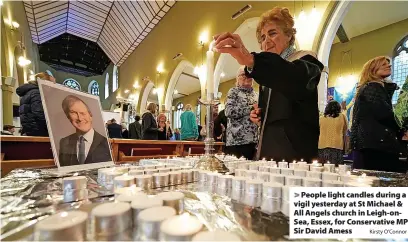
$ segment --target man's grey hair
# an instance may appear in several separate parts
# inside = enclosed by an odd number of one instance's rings
[[[92,113],[89,108],[87,104],[81,99],[76,96],[72,95],[68,95],[67,98],[66,96],[62,102],[62,108],[64,112],[67,117],[68,118],[69,118],[69,114],[71,106],[75,104],[74,103],[78,102],[82,102],[86,107],[91,117],[92,117]]]

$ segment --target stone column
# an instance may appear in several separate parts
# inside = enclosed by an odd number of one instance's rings
[[[7,124],[12,125],[13,123],[13,104],[12,99],[13,91],[13,87],[9,85],[7,85],[3,83],[3,85],[1,85],[2,95],[2,104],[3,116],[3,120],[2,124],[4,125]]]

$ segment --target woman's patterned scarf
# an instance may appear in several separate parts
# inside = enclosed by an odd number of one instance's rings
[[[407,78],[401,89],[399,97],[396,105],[395,106],[394,111],[396,118],[397,122],[398,122],[400,127],[404,129],[404,131],[408,131],[408,76]]]

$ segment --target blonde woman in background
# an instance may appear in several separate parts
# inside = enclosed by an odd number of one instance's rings
[[[158,140],[158,131],[163,131],[163,128],[158,128],[158,125],[155,118],[157,110],[157,105],[154,103],[149,103],[147,107],[147,111],[142,115],[142,131],[143,139],[146,140]]]
[[[405,172],[406,170],[399,160],[399,147],[398,138],[399,128],[396,122],[391,101],[393,93],[390,87],[393,84],[385,81],[391,74],[391,63],[389,58],[384,56],[380,56],[370,60],[363,66],[356,96],[356,100],[353,110],[353,124],[351,130],[351,144],[354,151],[354,168],[361,169],[386,171],[395,172]]]
[[[320,117],[319,122],[320,125],[319,148],[318,152],[320,161],[323,162],[329,161],[330,163],[339,164],[343,164],[344,143],[345,137],[347,130],[347,120],[345,115],[341,111],[341,107],[338,102],[333,100],[328,103],[324,111],[324,115]]]
[[[38,85],[38,80],[45,80],[50,81],[55,83],[55,78],[47,73],[46,72],[42,72],[34,75],[35,80],[22,85],[16,89],[16,93],[20,96],[20,104],[19,111],[20,119],[22,127],[22,135],[31,136],[42,136],[47,137],[49,136],[47,126],[40,93]]]

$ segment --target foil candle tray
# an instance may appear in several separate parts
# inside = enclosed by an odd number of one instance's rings
[[[63,203],[62,178],[64,177],[52,170],[26,169],[19,169],[11,172],[6,177],[1,179],[0,187],[1,203],[1,231],[0,240],[32,240],[35,223],[48,216],[62,211],[79,210],[89,212],[99,203],[110,202],[114,200],[114,193],[110,190],[97,184],[97,170],[90,170],[64,175],[67,176],[78,175],[87,177],[87,188],[89,195],[87,200],[68,203]],[[289,231],[288,218],[280,212],[269,214],[262,212],[260,207],[253,207],[246,205],[240,201],[231,199],[231,190],[214,189],[200,182],[167,187],[148,191],[150,195],[163,191],[180,191],[184,193],[184,211],[194,215],[210,230],[219,229],[236,233],[244,240],[288,240],[287,235]],[[368,176],[376,176],[380,178],[374,182],[373,186],[390,187],[408,187],[408,176],[403,174],[357,170],[352,172],[353,175],[360,175],[365,172]],[[122,241],[133,240],[135,235],[132,228],[117,235],[96,239],[100,240],[118,240]],[[95,240],[92,234],[88,234],[88,240]]]

